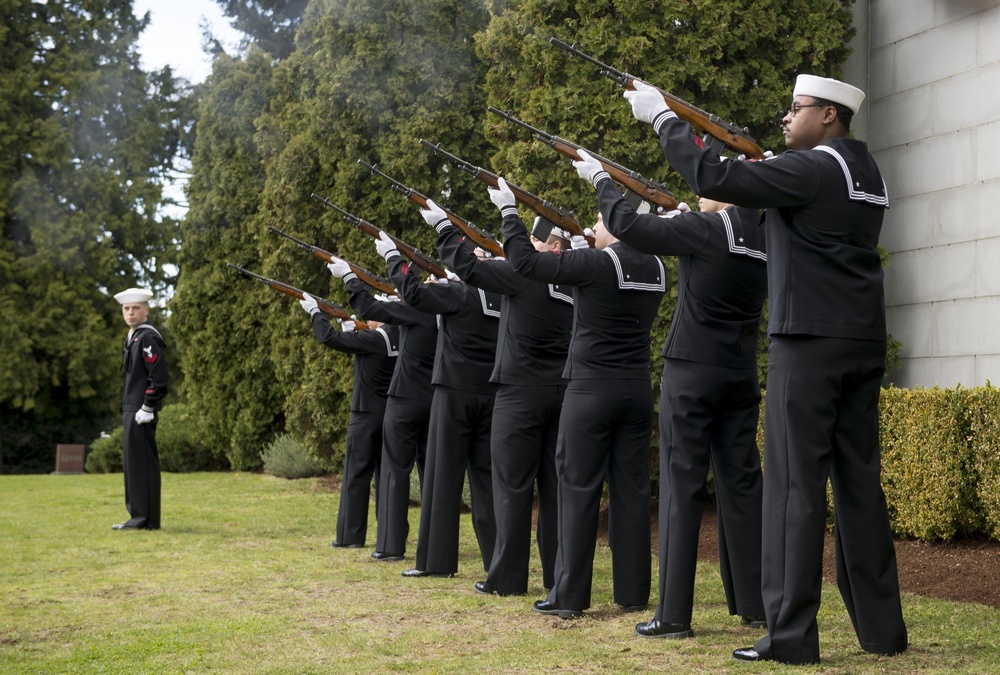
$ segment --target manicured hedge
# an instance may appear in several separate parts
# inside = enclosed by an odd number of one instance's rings
[[[1000,391],[987,382],[986,386],[970,389],[959,387],[948,389],[906,389],[891,387],[882,389],[880,408],[882,479],[893,529],[897,535],[925,540],[948,540],[959,537],[984,535],[1000,542]],[[763,456],[764,400],[762,400],[757,436],[758,448]]]
[[[889,388],[883,390],[880,404],[883,481],[894,531],[898,534],[927,540],[948,539],[981,531],[983,520],[975,481],[974,440],[970,434],[968,409],[970,389],[907,389]]]

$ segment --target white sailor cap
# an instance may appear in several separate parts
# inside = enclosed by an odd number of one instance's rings
[[[146,303],[152,298],[153,293],[147,289],[135,288],[130,288],[126,290],[118,293],[114,297],[119,303],[123,305],[127,304]]]
[[[865,93],[858,88],[844,82],[834,79],[804,74],[799,74],[797,78],[792,96],[804,95],[822,99],[843,105],[850,109],[853,113],[857,113],[865,97]]]

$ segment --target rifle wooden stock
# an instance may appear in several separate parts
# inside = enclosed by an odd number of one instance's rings
[[[425,271],[439,278],[446,278],[447,274],[441,263],[429,257],[421,251],[388,232],[386,234],[400,252],[407,256],[413,263]],[[374,239],[379,239],[382,230],[373,224],[350,213],[324,198],[312,193],[311,197],[318,200],[328,207],[340,212],[344,219],[357,227],[361,231]]]
[[[741,128],[693,105],[659,88],[655,87],[672,111],[682,120],[737,152],[755,159],[762,159],[765,155],[755,140],[749,134],[745,128]],[[626,89],[634,90],[634,76],[614,68],[579,50],[576,44],[570,45],[555,38],[550,38],[549,42],[574,55],[579,57],[598,67],[601,74],[614,81]]]
[[[595,245],[594,237],[585,235],[584,229],[580,224],[570,213],[515,185],[505,180],[508,187],[514,195],[517,201],[554,224],[574,235],[585,236],[591,248]],[[499,176],[480,167],[474,165],[446,151],[437,144],[432,144],[420,138],[420,143],[448,159],[458,168],[468,173],[481,182],[493,188],[497,188]]]
[[[615,163],[589,150],[560,137],[549,134],[518,119],[509,112],[505,113],[491,106],[487,110],[530,131],[535,139],[542,141],[561,154],[575,160],[580,160],[578,150],[584,150],[597,160],[614,180],[649,202],[670,210],[676,209],[678,204],[672,193],[664,186],[647,179],[637,172]]]
[[[345,259],[341,258],[358,277],[362,281],[385,294],[399,296],[390,280],[373,273]],[[282,230],[269,225],[269,230],[294,242],[301,248],[315,257],[328,263],[332,263],[335,257],[332,253],[314,245],[309,244]]]
[[[286,295],[302,300],[304,291],[286,283],[251,272],[240,266],[227,262],[227,265],[245,276],[252,278]],[[324,299],[318,296],[312,296],[317,302],[318,308],[324,313],[330,316],[347,321],[354,321],[356,330],[363,330],[368,329],[368,324],[362,320],[352,318],[351,313],[341,305]]]
[[[498,257],[504,257],[504,252],[501,244],[491,235],[446,209],[441,208],[445,213],[449,221],[464,234],[481,248]],[[413,203],[423,208],[427,208],[428,197],[406,186],[387,175],[374,166],[358,160],[358,163],[368,169],[372,174],[377,175],[388,181],[394,189]]]

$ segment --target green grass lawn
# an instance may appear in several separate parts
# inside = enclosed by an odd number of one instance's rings
[[[289,481],[260,474],[164,474],[162,531],[115,532],[109,526],[126,519],[121,475],[47,476],[0,476],[0,673],[96,672],[119,673],[283,672],[294,673],[363,672],[613,672],[729,673],[814,672],[876,673],[955,672],[996,673],[1000,667],[1000,609],[904,596],[904,611],[910,632],[911,650],[897,658],[880,658],[861,652],[835,587],[825,587],[820,617],[822,666],[790,668],[732,661],[731,650],[752,644],[759,634],[728,615],[716,566],[699,564],[693,639],[673,642],[634,637],[632,627],[652,613],[624,615],[612,603],[609,550],[598,545],[593,606],[584,619],[565,621],[532,613],[529,604],[544,595],[536,556],[528,597],[490,597],[474,594],[472,584],[484,577],[468,515],[463,515],[460,571],[454,579],[402,579],[399,572],[412,565],[418,510],[411,509],[411,545],[404,563],[376,563],[368,558],[372,549],[331,550],[338,495],[322,489],[316,479]],[[374,514],[368,539],[374,541]]]

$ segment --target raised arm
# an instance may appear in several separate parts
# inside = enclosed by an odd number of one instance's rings
[[[598,182],[596,187],[600,208],[605,226],[612,235],[640,251],[657,255],[694,255],[703,250],[708,241],[711,224],[706,220],[711,218],[710,214],[694,213],[680,213],[670,218],[663,218],[650,213],[640,214],[625,200],[620,191],[609,177]]]

